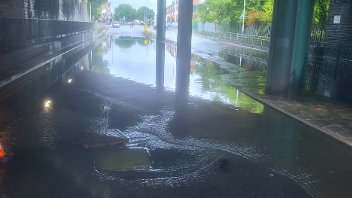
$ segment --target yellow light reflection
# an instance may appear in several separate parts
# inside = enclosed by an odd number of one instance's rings
[[[44,111],[48,112],[49,111],[52,109],[53,104],[52,100],[48,99],[46,99],[45,101],[44,99],[43,106]]]

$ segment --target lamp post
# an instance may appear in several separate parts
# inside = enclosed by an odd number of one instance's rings
[[[246,0],[244,0],[244,4],[242,5],[244,5],[243,9],[242,18],[242,34],[244,34],[245,21],[246,15]]]
[[[90,2],[89,4],[89,14],[90,22],[92,22],[92,6]]]

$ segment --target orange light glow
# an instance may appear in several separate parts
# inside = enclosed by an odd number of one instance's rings
[[[0,158],[2,158],[6,156],[6,154],[5,150],[2,146],[1,144],[0,146]]]

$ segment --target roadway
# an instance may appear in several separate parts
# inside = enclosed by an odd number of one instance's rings
[[[110,28],[107,33],[108,35],[112,35],[117,36],[115,35],[122,36],[140,37],[145,37],[144,32],[144,27],[141,25],[136,25],[132,27],[131,27],[128,25],[123,25],[119,28]]]
[[[279,98],[271,96],[266,96],[262,91],[247,85],[238,84],[235,82],[232,83],[243,92],[261,102],[272,107],[293,118],[307,125],[316,129],[322,133],[329,136],[345,146],[351,147],[352,143],[352,133],[351,118],[351,108],[346,106],[345,104],[335,103],[324,100],[308,97],[299,102],[297,101],[293,101],[283,98]],[[219,59],[219,52],[226,51],[234,56],[251,59],[259,58],[261,62],[266,62],[263,53],[268,55],[268,52],[223,41],[218,41],[202,38],[197,36],[193,36],[192,41],[192,52],[210,60],[223,64],[227,64],[226,61]],[[143,35],[143,27],[136,26],[132,28],[126,27],[108,31],[122,35],[126,34],[137,35]],[[172,31],[166,31],[166,40],[175,43],[177,42],[177,33]],[[257,53],[252,53],[248,56],[245,54],[232,54],[230,51],[237,48],[243,50],[249,50]],[[149,30],[155,35],[155,30],[151,29]],[[301,110],[305,108],[305,112]],[[258,58],[256,54],[260,55]]]

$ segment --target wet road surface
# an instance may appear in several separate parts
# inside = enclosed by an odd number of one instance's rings
[[[313,130],[251,99],[226,83],[226,79],[235,78],[239,73],[197,55],[192,56],[189,90],[185,91],[176,88],[175,61],[175,46],[171,43],[166,44],[165,63],[165,81],[162,87],[156,86],[156,44],[151,40],[125,35],[113,35],[108,37],[81,62],[69,71],[48,91],[29,102],[29,98],[19,97],[7,101],[6,106],[11,110],[1,109],[8,116],[1,116],[1,144],[5,148],[8,158],[0,163],[0,192],[2,197],[333,197],[350,197],[352,193],[350,188],[352,169],[352,156],[350,152],[320,136]],[[89,138],[93,139],[100,136],[119,137],[123,136],[129,138],[129,143],[124,147],[115,146],[96,149],[86,149],[82,147],[82,140]],[[30,92],[35,86],[26,89]]]

